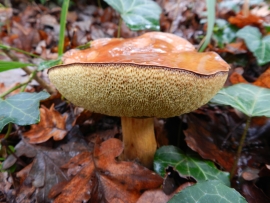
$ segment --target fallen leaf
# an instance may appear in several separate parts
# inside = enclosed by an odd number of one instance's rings
[[[261,87],[270,88],[270,66],[264,73],[260,75],[260,76],[253,84]]]
[[[239,41],[241,42],[235,42],[227,44],[226,45],[224,49],[225,50],[221,50],[219,51],[226,52],[233,54],[242,54],[247,52],[247,49],[243,41]]]
[[[242,28],[248,25],[250,25],[255,26],[260,28],[262,26],[262,22],[263,22],[262,18],[259,17],[255,15],[251,14],[247,16],[245,16],[240,12],[235,16],[233,16],[228,19],[229,22],[233,25],[237,26],[238,28]]]
[[[67,132],[66,127],[65,129],[67,116],[68,115],[62,116],[58,111],[54,110],[54,105],[52,105],[50,109],[45,108],[47,107],[42,106],[40,109],[40,121],[38,124],[32,125],[31,130],[25,133],[23,133],[24,137],[28,138],[29,139],[29,143],[35,144],[37,143],[41,143],[45,142],[51,138],[58,141],[63,139],[66,136]]]
[[[78,154],[82,150],[84,151],[88,149],[86,144],[84,144],[82,139],[78,139],[78,137],[69,141],[69,143],[60,146],[54,149],[49,148],[30,144],[24,139],[17,144],[15,148],[15,155],[9,155],[7,159],[3,163],[3,169],[7,169],[17,162],[17,157],[24,156],[30,158],[34,158],[32,163],[28,165],[16,174],[21,184],[20,184],[14,192],[15,197],[17,202],[48,202],[52,201],[48,197],[48,193],[51,188],[56,184],[63,181],[67,181],[69,178],[66,173],[59,167],[71,159],[70,158]],[[8,200],[7,202],[12,202]]]
[[[92,202],[122,202],[135,203],[141,195],[143,191],[160,187],[163,181],[162,178],[153,172],[142,166],[132,162],[118,161],[114,159],[121,154],[123,150],[123,145],[120,140],[113,138],[101,143],[97,140],[93,153],[89,152],[84,152],[73,158],[66,164],[63,167],[68,169],[67,173],[74,176],[69,182],[60,189],[56,186],[50,192],[50,197],[54,197],[60,193],[60,195],[53,201],[56,203],[61,203],[86,202],[90,200]],[[56,192],[55,188],[59,189]]]
[[[264,17],[269,15],[270,13],[269,6],[266,4],[262,6],[261,7],[257,6],[251,10],[251,14],[254,15],[261,17]]]
[[[234,72],[230,75],[229,79],[230,81],[234,86],[234,84],[243,83],[248,83],[242,75],[236,72]]]

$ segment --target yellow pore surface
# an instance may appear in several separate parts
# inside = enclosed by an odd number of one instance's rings
[[[209,101],[225,83],[228,73],[227,71],[223,71],[210,75],[202,75],[179,69],[175,69],[157,66],[153,66],[132,64],[116,64],[110,63],[96,64],[94,63],[84,64],[74,63],[76,64],[63,65],[49,69],[49,78],[63,96],[76,105],[83,107],[91,111],[113,116],[138,117],[160,117],[165,118],[180,115],[195,110]]]

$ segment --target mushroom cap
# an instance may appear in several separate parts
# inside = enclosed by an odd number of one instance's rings
[[[150,32],[139,37],[128,39],[101,39],[93,41],[91,48],[84,50],[72,50],[66,53],[63,57],[63,65],[52,67],[49,71],[49,78],[59,91],[59,92],[76,105],[81,106],[91,111],[114,116],[137,117],[170,117],[193,111],[206,103],[223,87],[228,75],[229,65],[224,61],[214,52],[202,53],[197,53],[192,45],[187,41],[172,34],[156,32]]]

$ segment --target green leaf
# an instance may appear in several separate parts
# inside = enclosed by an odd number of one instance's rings
[[[239,30],[236,34],[237,37],[244,39],[245,43],[250,51],[253,52],[260,46],[261,42],[261,33],[258,28],[250,26],[245,26],[245,27]]]
[[[199,158],[186,155],[179,149],[173,146],[164,146],[157,150],[154,159],[154,170],[160,175],[164,177],[166,168],[170,166],[174,167],[182,176],[191,176],[199,182],[205,180],[213,180],[217,179],[221,181],[226,185],[230,185],[229,178],[229,173],[220,171],[216,168],[213,162],[209,161],[203,160]]]
[[[210,181],[203,181],[192,186],[186,188],[174,196],[168,203],[218,203],[247,203],[247,201],[234,189],[228,187],[217,180],[214,180]]]
[[[48,98],[50,95],[46,92],[41,92],[37,93],[20,93],[10,97],[5,100],[1,99],[0,100],[0,132],[6,124],[11,123],[15,123],[19,125],[28,125],[33,124],[39,122],[40,117],[38,116],[40,115],[39,108],[39,101]]]
[[[262,39],[260,44],[257,49],[253,50],[255,51],[253,52],[259,64],[259,65],[263,65],[269,62],[270,60],[270,36],[267,36]]]
[[[40,63],[38,67],[38,71],[43,71],[41,70],[47,69],[53,66],[60,65],[61,63],[61,57],[57,58],[59,59],[54,60],[44,61]]]
[[[221,89],[210,102],[222,105],[229,105],[237,109],[245,114],[250,117],[259,116],[263,116],[270,117],[270,89],[264,88],[249,84],[238,84],[225,88]]]
[[[159,5],[155,2],[151,0],[128,0],[130,1],[124,0],[105,0],[108,4],[118,12],[119,12],[122,18],[130,29],[135,31],[140,30],[160,30],[159,20],[161,12],[161,9]]]
[[[1,72],[13,69],[26,67],[27,66],[35,66],[35,64],[28,63],[24,63],[11,61],[0,61],[0,72]]]

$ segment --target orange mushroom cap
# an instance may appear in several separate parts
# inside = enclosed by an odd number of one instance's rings
[[[196,52],[193,46],[187,41],[181,38],[171,34],[158,32],[150,32],[139,37],[128,39],[101,39],[93,41],[91,48],[84,50],[72,50],[66,53],[63,57],[63,61],[64,65],[54,67],[49,70],[49,78],[66,98],[76,104],[92,111],[114,116],[139,117],[171,117],[192,111],[206,103],[212,98],[223,85],[227,78],[229,66],[219,55],[213,52],[201,53]]]

